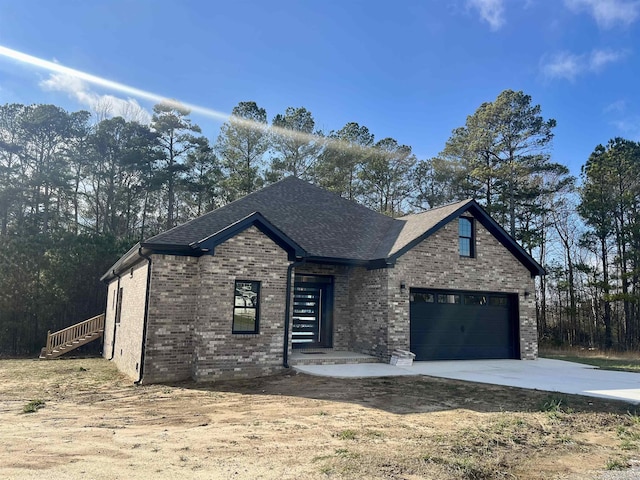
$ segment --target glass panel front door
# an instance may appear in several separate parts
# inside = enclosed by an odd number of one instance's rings
[[[294,282],[292,342],[293,348],[325,347],[332,347],[331,309],[332,305],[332,278],[306,275],[297,275]]]

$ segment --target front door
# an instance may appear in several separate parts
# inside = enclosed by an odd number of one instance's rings
[[[305,275],[296,275],[294,284],[292,342],[292,348],[332,348],[332,318],[333,296],[333,277],[327,276]]]

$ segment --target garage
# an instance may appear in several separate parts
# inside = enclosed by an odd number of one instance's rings
[[[475,292],[412,289],[410,295],[410,350],[416,354],[416,360],[492,359],[501,359],[520,358],[518,344],[517,295],[493,292]]]

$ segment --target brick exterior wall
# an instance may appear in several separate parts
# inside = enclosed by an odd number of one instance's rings
[[[199,257],[199,286],[194,336],[194,354],[193,377],[197,380],[208,380],[222,378],[250,377],[270,374],[281,369],[283,361],[285,299],[286,295],[286,276],[289,263],[286,252],[255,227],[251,227],[215,248],[215,255]],[[232,328],[235,280],[260,281],[260,293],[259,334],[233,334]]]
[[[192,373],[194,319],[196,312],[196,288],[199,282],[198,267],[198,258],[193,257],[166,255],[152,255],[152,267],[147,325],[147,337],[143,379],[145,383],[178,381],[190,378]]]
[[[460,257],[458,247],[458,223],[457,218],[400,257],[397,261],[395,268],[389,269],[389,292],[390,308],[388,345],[389,353],[396,348],[409,349],[409,288],[430,288],[517,293],[519,304],[519,336],[521,359],[535,359],[538,353],[534,290],[534,280],[528,270],[488,231],[478,221],[474,222],[476,230],[475,258]],[[400,282],[405,282],[407,288],[403,291],[400,290]],[[527,298],[524,294],[525,290],[531,293]]]
[[[123,272],[119,283],[117,278],[111,281],[108,287],[107,307],[105,314],[105,326],[103,356],[108,359],[112,358],[122,372],[134,379],[138,379],[142,349],[142,336],[144,320],[145,298],[148,268],[148,263],[144,261]],[[120,322],[115,324],[117,290],[119,285],[122,290],[122,305]]]
[[[349,280],[349,295],[350,315],[352,334],[349,350],[372,355],[382,358],[386,357],[387,351],[389,320],[388,300],[389,290],[389,269],[368,270],[361,267],[351,268]]]

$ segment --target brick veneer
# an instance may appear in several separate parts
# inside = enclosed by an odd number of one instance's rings
[[[476,229],[476,253],[475,258],[460,257],[458,247],[458,223],[455,219],[400,257],[397,261],[395,268],[389,269],[389,302],[390,308],[388,346],[389,353],[396,348],[409,349],[409,288],[435,288],[514,293],[518,295],[519,307],[519,336],[521,359],[535,359],[537,355],[537,337],[534,293],[534,281],[529,271],[488,231],[478,221],[474,222]],[[405,282],[407,288],[401,292],[400,282]],[[525,297],[525,290],[531,294]]]
[[[162,255],[153,255],[144,377],[144,382],[164,382],[188,379],[205,380],[233,377],[245,377],[269,374],[282,367],[286,275],[288,262],[286,253],[258,229],[252,227],[216,247],[214,256],[191,257]],[[260,330],[258,334],[232,334],[234,284],[236,280],[260,280]]]
[[[355,267],[351,269],[349,280],[349,294],[350,314],[352,333],[350,350],[385,358],[388,350],[388,321],[389,269],[368,270],[362,267]]]
[[[289,264],[286,252],[255,227],[251,227],[215,248],[215,255],[199,257],[199,284],[194,335],[194,354],[193,377],[198,380],[231,377],[245,377],[265,375],[282,368],[283,356],[284,313],[287,269]],[[260,280],[260,314],[258,334],[232,334],[232,324],[235,280]]]
[[[193,340],[194,320],[196,316],[197,286],[200,282],[198,271],[198,258],[184,256],[162,255],[152,255],[152,266],[147,325],[147,338],[144,365],[143,382],[167,382],[187,379],[192,376]]]
[[[105,326],[103,356],[107,358],[112,358],[122,372],[133,378],[137,379],[139,370],[142,347],[142,335],[144,319],[145,297],[148,267],[148,263],[143,261],[121,274],[121,280],[115,279],[110,282],[108,289],[107,307],[105,314]],[[123,289],[122,304],[120,323],[115,324],[115,345],[114,341],[114,329],[117,291],[118,285]]]

